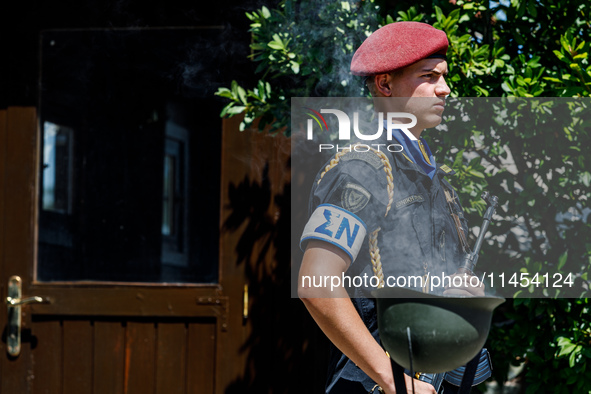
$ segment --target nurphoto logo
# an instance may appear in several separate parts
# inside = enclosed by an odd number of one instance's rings
[[[409,130],[417,124],[417,119],[415,115],[403,112],[387,112],[385,115],[382,111],[377,113],[378,120],[376,133],[371,134],[367,134],[361,131],[359,125],[359,111],[353,112],[353,123],[347,113],[341,110],[333,109],[320,109],[320,112],[308,107],[303,107],[310,112],[306,112],[311,118],[307,120],[307,131],[306,136],[307,140],[313,140],[315,124],[320,131],[329,131],[328,125],[326,120],[322,114],[330,114],[335,116],[338,123],[338,141],[345,141],[345,147],[338,144],[323,143],[319,144],[319,151],[336,149],[337,151],[344,150],[353,150],[359,152],[364,152],[373,149],[380,151],[383,148],[390,152],[401,152],[404,148],[399,144],[385,144],[381,143],[365,144],[356,144],[351,147],[351,129],[353,130],[354,136],[358,141],[375,141],[381,138],[385,130],[387,134],[386,138],[388,142],[394,140],[392,131],[396,129],[402,131],[410,140],[418,140]],[[400,123],[404,119],[410,119],[409,123]],[[350,142],[347,146],[346,142]]]

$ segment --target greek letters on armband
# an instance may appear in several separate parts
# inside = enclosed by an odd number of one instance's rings
[[[363,221],[353,213],[331,204],[320,204],[311,216],[305,227],[300,242],[300,246],[312,239],[316,239],[331,243],[337,246],[348,254],[352,262],[356,259],[366,234],[366,227]]]

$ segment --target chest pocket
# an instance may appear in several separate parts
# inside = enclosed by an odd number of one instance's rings
[[[395,236],[397,243],[404,246],[398,252],[420,262],[422,267],[425,261],[430,260],[433,252],[432,244],[432,222],[429,198],[426,194],[422,194],[418,193],[404,196],[393,203],[394,210],[392,217],[393,224],[390,225]],[[414,251],[418,247],[420,251]]]

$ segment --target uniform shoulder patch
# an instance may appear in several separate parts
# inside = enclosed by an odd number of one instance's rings
[[[344,209],[353,213],[357,213],[367,206],[371,198],[371,194],[365,189],[361,186],[357,184],[349,182],[344,185],[341,195],[341,205]]]

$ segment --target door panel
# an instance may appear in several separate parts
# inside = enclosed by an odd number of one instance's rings
[[[126,328],[124,324],[118,321],[94,321],[94,368],[94,375],[106,377],[105,379],[95,379],[93,383],[94,393],[105,393],[122,394],[124,386],[125,356],[124,352],[122,351],[125,347],[125,340]]]
[[[220,346],[220,340],[216,341],[217,329],[213,324],[209,325],[202,324],[188,326],[187,351],[187,355],[200,354],[200,359],[189,358],[187,365],[187,393],[194,393],[203,392],[205,393],[214,392],[214,387],[217,386],[217,392],[222,393],[225,389],[225,385],[230,381],[218,372],[225,369],[228,375],[232,372],[230,368],[225,367],[216,369],[213,362],[202,362],[199,360],[212,360],[216,359],[216,352],[221,350],[226,352],[226,361],[219,356],[217,365],[228,365],[223,363],[230,363],[230,365],[240,365],[239,359],[236,354],[229,350],[233,347],[225,347]],[[235,333],[239,333],[241,331],[231,330]]]
[[[156,355],[157,372],[156,377],[156,393],[184,394],[186,383],[186,348],[188,332],[188,324],[170,323],[160,323],[157,328]],[[213,373],[210,378],[213,379]]]
[[[63,392],[66,394],[75,393],[87,393],[91,392],[92,382],[92,364],[93,366],[92,353],[93,346],[92,339],[93,335],[91,322],[84,320],[78,320],[70,321],[66,320],[61,322],[61,332],[57,338],[50,339],[52,344],[59,344],[61,338],[63,352],[62,369],[64,388]],[[39,386],[43,386],[43,382],[39,382]]]
[[[143,393],[153,391],[153,379],[156,371],[155,358],[156,335],[154,324],[147,322],[131,322],[127,324],[127,338],[125,348],[125,372],[124,389],[131,393]]]
[[[214,383],[215,319],[172,320],[155,323],[151,320],[132,320],[128,321],[67,319],[57,320],[34,317],[33,321],[34,353],[33,358],[35,369],[31,384],[33,393],[102,393],[106,394],[131,393],[183,394],[189,392],[213,392]]]
[[[30,346],[35,348],[34,360],[35,364],[44,367],[36,369],[31,385],[36,389],[31,392],[47,394],[62,392],[62,384],[63,380],[62,373],[62,362],[63,352],[61,347],[53,341],[60,336],[62,331],[61,322],[53,320],[41,320],[35,322],[34,330],[35,332],[30,335],[35,338],[34,343]],[[28,347],[24,343],[23,347]],[[22,354],[19,358],[24,357]]]

